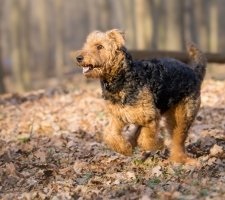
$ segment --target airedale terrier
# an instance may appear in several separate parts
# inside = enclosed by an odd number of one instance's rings
[[[87,77],[100,79],[102,90],[102,95],[105,100],[110,122],[103,135],[104,142],[114,150],[125,155],[131,155],[133,150],[133,146],[122,134],[122,129],[128,124],[134,124],[141,127],[140,133],[136,142],[139,147],[146,152],[163,148],[163,141],[157,137],[159,126],[160,117],[165,117],[167,128],[171,135],[170,159],[172,162],[187,163],[193,164],[194,160],[186,155],[184,145],[188,131],[200,107],[200,94],[201,84],[205,74],[206,68],[206,59],[203,54],[194,44],[190,43],[187,47],[191,63],[188,65],[172,58],[168,58],[134,61],[125,46],[124,34],[120,30],[114,29],[106,32],[94,31],[87,38],[86,42],[81,50],[76,52],[76,61],[78,66],[83,67],[83,74]]]

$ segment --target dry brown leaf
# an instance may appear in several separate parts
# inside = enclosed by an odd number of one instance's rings
[[[212,156],[216,156],[220,154],[224,153],[224,151],[222,147],[216,144],[214,144],[214,145],[210,150],[210,155]]]
[[[154,176],[158,177],[162,175],[162,167],[161,166],[157,166],[153,168],[152,168],[151,172],[153,176]]]
[[[16,171],[15,165],[11,162],[10,163],[6,163],[5,168],[6,168],[6,172],[10,175],[15,176],[17,176]]]
[[[41,150],[39,150],[35,152],[34,155],[35,157],[39,158],[40,162],[45,163],[46,161],[46,157],[47,157],[46,153]]]

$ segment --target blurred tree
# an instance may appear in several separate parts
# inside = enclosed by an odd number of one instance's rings
[[[150,45],[152,49],[157,49],[158,44],[159,28],[158,23],[159,25],[159,13],[156,11],[159,10],[159,5],[160,1],[153,0],[149,0],[150,11],[151,15],[152,21],[153,24],[149,24],[153,27],[151,27],[152,29],[152,33],[153,31],[152,36],[151,43]]]
[[[3,14],[3,6],[4,2],[3,1],[1,6],[0,6],[0,93],[4,93],[5,91],[5,87],[3,78],[4,78],[3,62],[2,53],[2,34],[1,36],[2,32],[2,24],[1,22],[3,22],[2,18]]]
[[[166,47],[166,34],[167,34],[165,30],[166,28],[166,17],[167,19],[166,10],[166,1],[168,0],[161,0],[157,3],[159,4],[158,6],[158,10],[154,11],[156,12],[155,17],[159,18],[158,19],[158,23],[157,25],[158,31],[158,36],[154,36],[157,37],[157,45],[156,43],[157,48],[161,49],[165,49]],[[155,33],[156,35],[157,33],[157,32]]]
[[[111,28],[115,28],[124,29],[123,25],[125,25],[124,9],[124,5],[121,1],[115,0],[117,1],[113,0],[108,0],[107,2],[109,3],[108,12],[110,12],[109,23],[110,21],[110,26]],[[104,17],[107,18],[107,15]],[[116,15],[114,14],[117,13]]]
[[[218,4],[217,0],[211,0],[210,11],[210,18],[209,16],[210,24],[210,39],[209,37],[210,43],[210,52],[217,52],[218,50]]]
[[[55,54],[55,58],[56,74],[59,79],[61,79],[63,74],[63,57],[64,53],[63,48],[63,1],[61,0],[55,0],[56,18],[55,22],[56,24],[56,39]]]
[[[21,5],[20,10],[21,20],[20,29],[20,36],[21,44],[20,48],[21,58],[21,75],[24,87],[25,90],[29,90],[31,87],[31,80],[30,61],[30,29],[31,31],[30,22],[29,24],[31,13],[31,9],[30,5],[31,1],[29,0],[20,0]]]
[[[110,1],[112,0],[97,0],[97,7],[96,5],[97,13],[97,20],[98,24],[97,25],[97,29],[102,30],[104,31],[109,29],[110,27],[110,20],[113,19],[114,19],[113,21],[117,22],[116,18],[115,16],[110,18],[111,12],[109,12],[113,9],[110,5]],[[117,10],[118,16],[121,10]],[[113,1],[115,2],[112,4],[116,5],[117,4],[115,3],[119,1]],[[118,25],[114,26],[115,27]]]
[[[134,12],[135,18],[135,30],[132,31],[136,31],[136,42],[137,40],[136,48],[139,49],[143,49],[150,48],[150,44],[152,32],[152,19],[151,19],[149,10],[145,10],[148,5],[146,0],[135,0],[134,2],[135,10],[135,14]]]
[[[186,0],[185,3],[185,7],[186,11],[185,15],[186,13],[187,24],[184,25],[187,27],[187,33],[189,33],[189,35],[185,38],[192,41],[193,41],[197,43],[199,43],[199,35],[197,33],[197,29],[198,25],[196,19],[196,13],[194,12],[196,8],[196,1],[194,0]]]
[[[49,38],[47,22],[47,9],[48,3],[47,5],[46,0],[39,0],[39,2],[37,5],[37,12],[38,22],[40,29],[40,44],[39,42],[41,49],[41,58],[39,62],[40,66],[40,73],[43,78],[47,76],[49,73],[49,51]]]
[[[177,0],[169,0],[171,1],[166,1],[166,10],[167,8],[166,17],[166,30],[165,30],[167,33],[167,49],[172,50],[178,50],[182,49],[184,42],[184,37],[183,22],[184,24],[183,16],[184,10],[183,1]]]
[[[219,51],[225,52],[225,36],[224,38],[225,30],[225,21],[224,17],[225,9],[225,5],[224,7],[225,1],[223,0],[218,0],[218,45]]]
[[[123,4],[124,11],[126,14],[124,18],[124,28],[126,31],[126,35],[127,41],[130,41],[127,44],[128,48],[132,48],[132,49],[136,48],[137,38],[136,31],[133,30],[137,29],[135,27],[135,16],[134,14],[130,15],[130,13],[134,13],[135,11],[135,6],[134,1],[136,0],[125,0],[120,2],[124,3]]]
[[[29,39],[29,28],[27,27],[29,18],[29,0],[20,0],[22,1],[13,0],[12,2],[11,17],[11,28],[12,50],[12,55],[13,73],[16,83],[16,87],[19,92],[29,89],[31,85],[30,81],[29,60],[29,51],[28,47]]]
[[[20,10],[20,2],[15,0],[12,1],[11,18],[11,30],[12,48],[12,60],[13,70],[13,74],[16,84],[16,90],[19,91],[23,91],[24,87],[21,75],[21,70],[22,66],[21,59],[21,55],[19,50],[20,48],[20,37],[19,33],[21,21]]]
[[[209,50],[209,18],[208,20],[209,14],[209,1],[204,0],[200,0],[195,2],[195,13],[196,19],[195,19],[198,25],[197,28],[197,34],[201,36],[200,38],[199,36],[199,43],[202,49],[207,50]]]
[[[97,3],[96,0],[95,1],[91,1],[89,0],[87,3],[88,14],[89,18],[89,25],[90,31],[92,31],[98,29],[98,24],[97,17],[98,11],[96,7],[93,7],[93,2],[96,3]]]

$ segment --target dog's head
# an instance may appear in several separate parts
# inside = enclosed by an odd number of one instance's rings
[[[106,32],[95,31],[89,34],[87,38],[86,42],[81,50],[75,52],[75,58],[77,66],[83,67],[83,73],[86,77],[97,78],[103,78],[106,76],[112,76],[119,71],[119,64],[124,58],[124,54],[122,50],[125,44],[124,34],[121,30],[114,29]]]

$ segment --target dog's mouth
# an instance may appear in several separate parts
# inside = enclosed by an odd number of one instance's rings
[[[83,74],[85,74],[93,70],[94,68],[92,64],[88,64],[88,65],[83,66]]]

